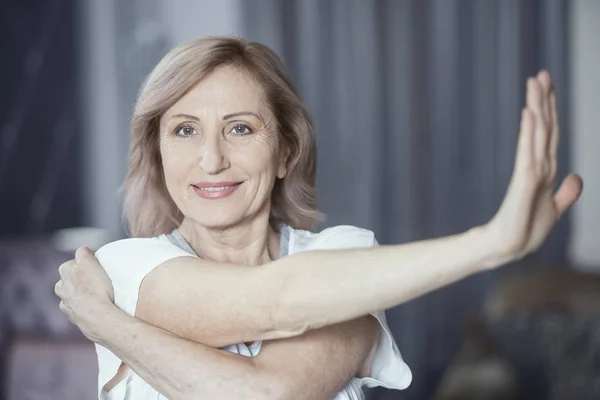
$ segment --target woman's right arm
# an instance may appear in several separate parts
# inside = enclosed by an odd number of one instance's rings
[[[281,259],[263,267],[253,267],[225,265],[190,257],[180,257],[165,262],[148,275],[142,283],[136,313],[138,318],[185,338],[216,347],[256,340],[283,338],[299,335],[309,330],[353,319],[377,310],[386,309],[409,300],[486,268],[494,267],[510,260],[512,256],[499,253],[490,232],[485,227],[450,237],[407,244],[366,249],[332,251],[328,250],[299,253]]]
[[[167,261],[147,276],[141,287],[137,313],[141,319],[186,338],[216,347],[245,341],[291,337],[312,329],[356,318],[375,310],[389,308],[478,272],[496,267],[520,258],[540,247],[564,211],[574,203],[581,193],[582,181],[573,175],[566,178],[555,194],[554,187],[556,180],[558,131],[555,98],[547,73],[541,73],[537,78],[528,79],[527,106],[523,111],[514,171],[506,196],[498,212],[487,225],[453,236],[419,242],[368,249],[305,252],[285,257],[262,267],[224,265],[189,257],[183,257]]]

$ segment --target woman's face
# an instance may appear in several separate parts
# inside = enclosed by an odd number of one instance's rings
[[[166,184],[171,197],[186,218],[208,228],[225,228],[264,211],[267,216],[270,209],[270,196],[276,177],[283,178],[285,171],[285,159],[281,151],[275,118],[269,109],[262,87],[246,73],[232,67],[221,67],[208,76],[170,108],[161,118],[160,135],[160,148]]]

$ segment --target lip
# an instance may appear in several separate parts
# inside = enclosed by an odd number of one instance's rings
[[[227,181],[223,182],[199,182],[192,185],[196,187],[200,188],[221,187],[239,185],[243,182],[230,181]]]
[[[242,182],[199,182],[199,183],[192,185],[194,191],[200,198],[207,199],[221,199],[229,196],[235,192],[238,189]],[[210,189],[213,188],[218,188],[221,187],[224,189]]]

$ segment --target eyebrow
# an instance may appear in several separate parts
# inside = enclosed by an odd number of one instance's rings
[[[199,121],[199,118],[195,116],[188,114],[177,114],[172,116],[168,119],[178,118],[191,119],[197,121]]]
[[[253,112],[249,111],[240,111],[242,112],[231,113],[224,116],[223,115],[223,120],[226,120],[240,116],[246,116],[250,115],[255,117],[259,119],[260,121],[264,123],[264,119],[259,115]],[[175,118],[179,118],[190,119],[195,121],[199,121],[201,120],[197,117],[189,114],[178,114],[171,116],[170,120],[171,119]]]
[[[239,112],[228,114],[223,117],[223,120],[227,120],[238,116],[243,116],[243,115],[247,116],[249,115],[253,116],[257,118],[262,122],[264,123],[264,122],[263,118],[259,115],[253,112],[247,111],[243,111]]]

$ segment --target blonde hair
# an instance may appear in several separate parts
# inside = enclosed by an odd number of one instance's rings
[[[184,95],[213,71],[222,66],[234,66],[246,72],[264,88],[266,99],[275,117],[281,142],[289,155],[286,166],[287,170],[285,177],[276,181],[271,196],[271,208],[270,223],[274,228],[284,223],[298,229],[312,230],[321,221],[321,214],[317,211],[315,182],[316,174],[316,151],[314,129],[309,113],[299,96],[279,56],[267,46],[231,37],[209,37],[196,40],[179,46],[172,50],[163,58],[149,75],[141,88],[133,114],[128,169],[122,188],[124,199],[123,212],[129,228],[130,235],[134,237],[150,237],[169,232],[179,226],[183,219],[183,215],[169,195],[164,179],[159,144],[159,125],[161,116]]]

